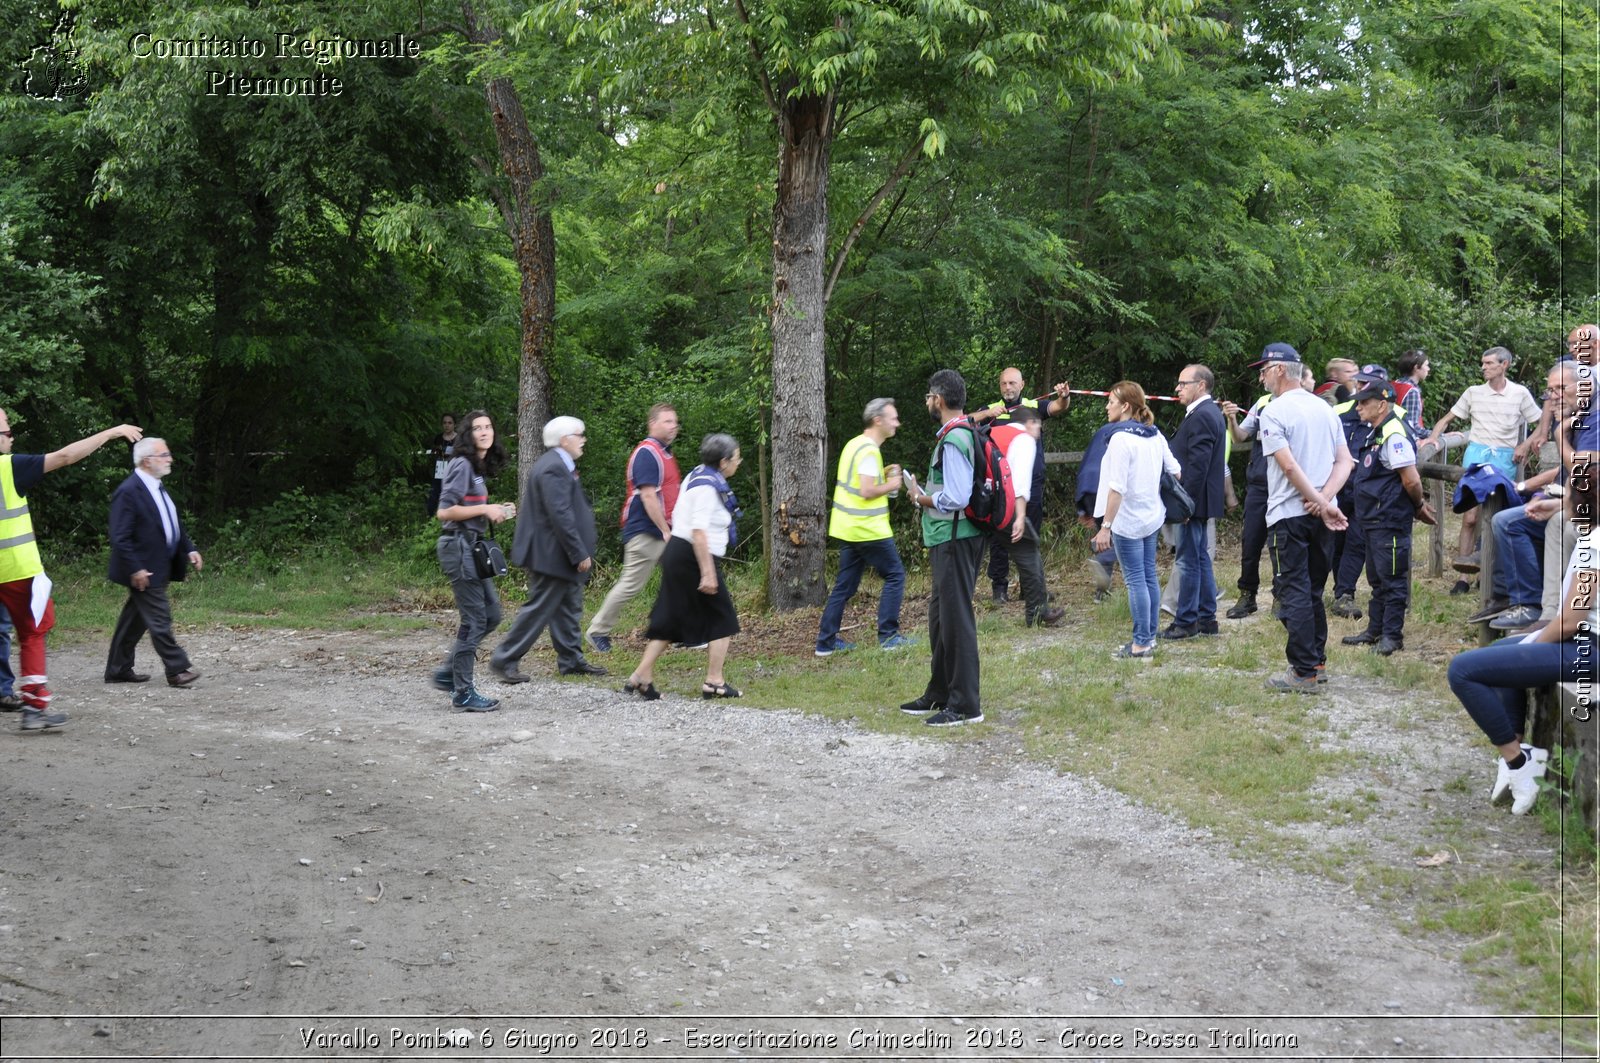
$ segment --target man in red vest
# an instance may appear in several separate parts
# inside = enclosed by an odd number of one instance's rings
[[[610,635],[623,609],[642,589],[659,561],[671,532],[671,520],[680,485],[680,472],[670,448],[680,429],[677,412],[670,404],[658,403],[650,408],[646,437],[632,451],[627,468],[627,493],[621,517],[624,552],[623,570],[587,629],[587,639],[594,650],[603,653],[611,649]]]
[[[994,425],[990,434],[1002,451],[1011,467],[1017,502],[1018,517],[1010,534],[1009,557],[1017,565],[1025,607],[1025,620],[1028,625],[1056,626],[1065,616],[1065,609],[1050,606],[1039,548],[1039,528],[1028,515],[1031,501],[1029,495],[1036,480],[1032,472],[1044,460],[1039,445],[1042,429],[1042,417],[1037,409],[1024,406],[1012,411],[1010,421]]]

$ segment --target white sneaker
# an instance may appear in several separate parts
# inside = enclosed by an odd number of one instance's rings
[[[1497,777],[1491,789],[1489,797],[1492,804],[1500,802],[1509,793],[1511,781],[1511,771],[1502,757],[1497,756],[1495,760],[1497,767]],[[1542,764],[1548,762],[1549,752],[1523,743],[1521,747],[1527,757]]]
[[[1524,815],[1533,807],[1539,792],[1538,779],[1546,775],[1548,752],[1529,749],[1525,754],[1526,762],[1522,768],[1508,771],[1510,790],[1513,797],[1512,815]],[[1544,759],[1540,759],[1534,754],[1545,752]]]

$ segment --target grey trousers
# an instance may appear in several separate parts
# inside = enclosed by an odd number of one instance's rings
[[[445,667],[451,671],[455,693],[460,694],[472,688],[476,652],[479,645],[501,622],[502,612],[498,591],[493,581],[477,576],[471,552],[471,545],[464,536],[450,535],[438,538],[436,553],[442,569],[450,581],[459,616],[458,631],[445,660]]]
[[[580,644],[580,625],[583,601],[583,583],[540,573],[529,572],[529,599],[519,608],[506,635],[491,654],[490,661],[492,667],[503,670],[520,662],[545,628],[549,628],[551,641],[557,652],[558,667],[565,672],[585,662]]]

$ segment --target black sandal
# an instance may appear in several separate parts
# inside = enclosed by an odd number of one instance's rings
[[[740,690],[725,682],[715,685],[706,682],[702,686],[701,695],[703,699],[740,698],[743,694]]]
[[[644,684],[637,684],[631,678],[626,681],[622,689],[624,693],[633,694],[647,701],[659,700],[662,696],[652,682]]]

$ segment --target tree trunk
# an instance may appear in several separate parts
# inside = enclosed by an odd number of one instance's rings
[[[778,110],[780,157],[774,216],[772,330],[772,503],[768,517],[773,547],[768,557],[769,592],[773,608],[781,612],[823,603],[827,523],[824,313],[828,225],[827,199],[834,102],[832,97],[783,95]]]
[[[542,427],[551,417],[549,360],[554,340],[555,282],[555,254],[553,226],[547,204],[540,199],[538,185],[544,174],[538,144],[531,131],[520,97],[509,78],[495,76],[485,84],[485,94],[507,188],[495,198],[508,232],[520,277],[521,337],[517,419],[519,479],[543,452]],[[499,30],[467,3],[464,8],[470,42],[486,46],[499,38]]]

